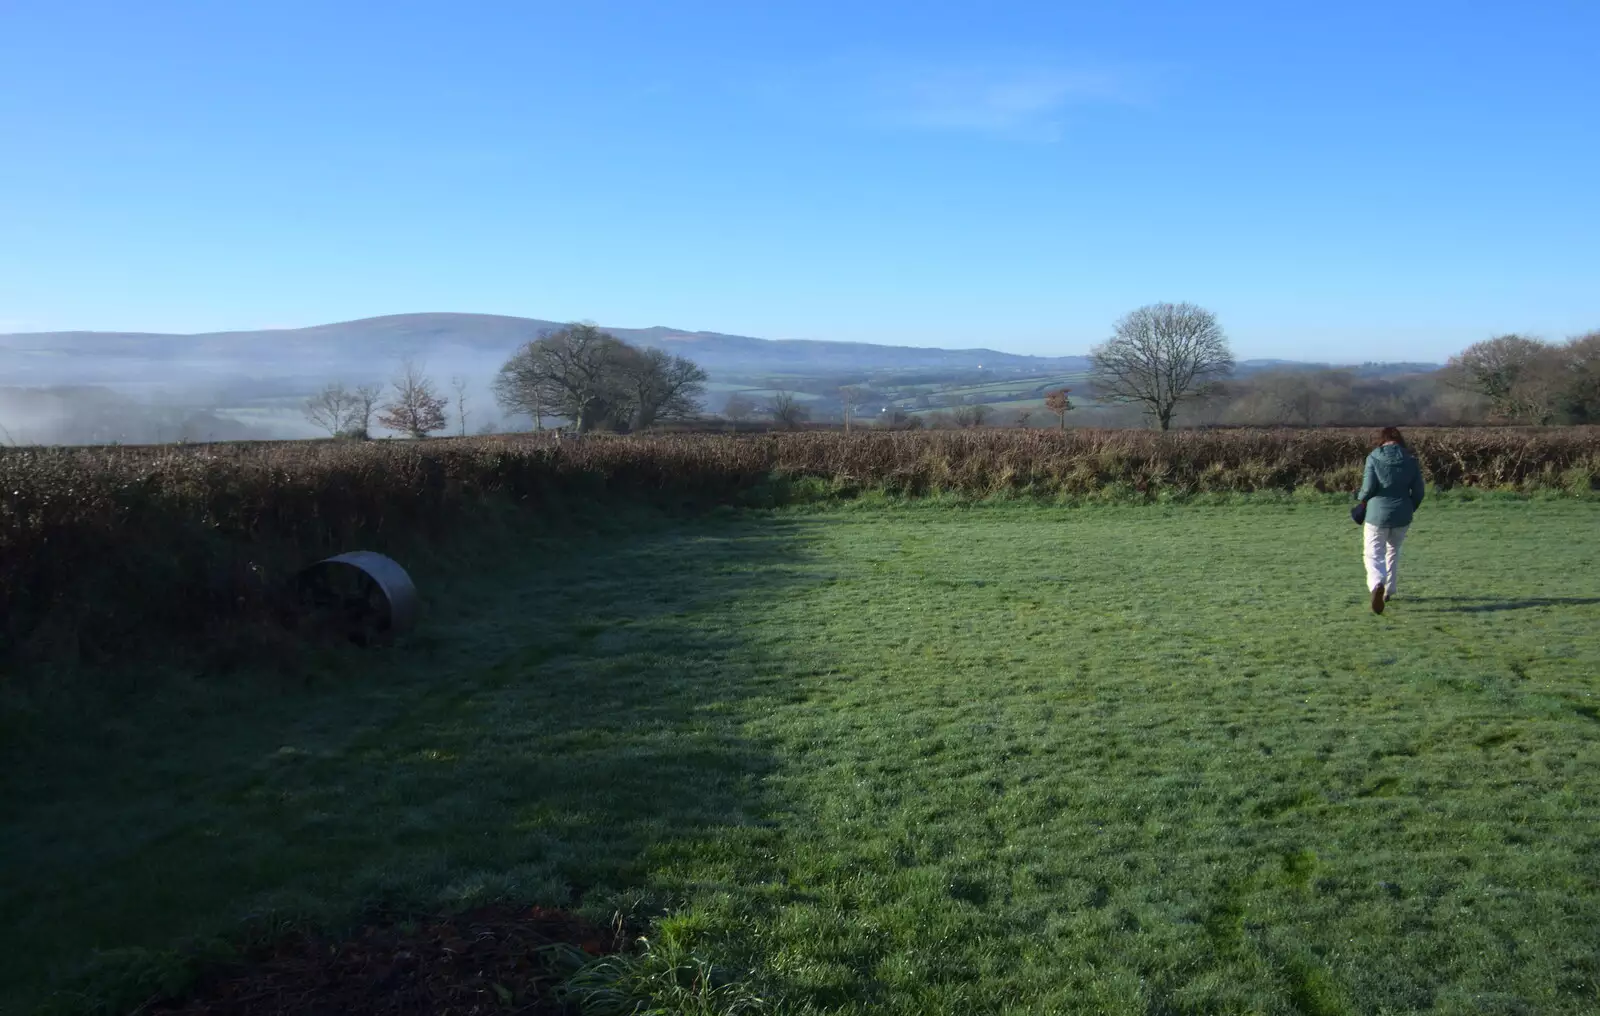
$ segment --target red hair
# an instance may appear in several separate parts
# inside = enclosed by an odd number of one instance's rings
[[[1379,434],[1379,445],[1392,442],[1406,448],[1405,441],[1399,429],[1395,427],[1391,426],[1382,428]]]

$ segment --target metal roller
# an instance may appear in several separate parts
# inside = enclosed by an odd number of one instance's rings
[[[389,640],[410,630],[415,625],[418,609],[416,589],[407,572],[396,562],[385,555],[369,551],[355,551],[334,556],[308,566],[296,575],[295,589],[303,617],[315,628],[344,635],[357,644],[366,645]]]

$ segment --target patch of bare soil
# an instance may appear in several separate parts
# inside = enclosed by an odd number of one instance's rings
[[[620,950],[620,930],[599,928],[565,912],[541,909],[482,908],[464,914],[403,923],[381,921],[365,925],[353,938],[336,940],[298,933],[246,953],[239,962],[205,973],[185,999],[148,1006],[141,1012],[193,1016],[470,1016],[477,1014],[544,1016],[571,1012],[555,995],[564,971],[557,954],[599,956]]]

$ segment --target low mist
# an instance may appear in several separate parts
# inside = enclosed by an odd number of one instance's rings
[[[310,436],[305,427],[295,427],[291,421],[264,420],[258,424],[213,408],[169,403],[135,396],[100,386],[55,386],[39,388],[0,388],[0,441],[13,445],[151,444],[156,443],[249,440]]]

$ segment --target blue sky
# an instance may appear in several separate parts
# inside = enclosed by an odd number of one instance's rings
[[[1600,324],[1600,59],[1600,3],[1336,3],[617,3],[113,2],[0,0],[0,331],[74,329],[193,331],[306,325],[388,313],[453,310],[799,337],[1077,354],[1105,337],[1117,316],[1148,301],[1189,300],[1217,311],[1239,355],[1342,360],[1441,359],[1471,341],[1510,329],[1559,338]]]

